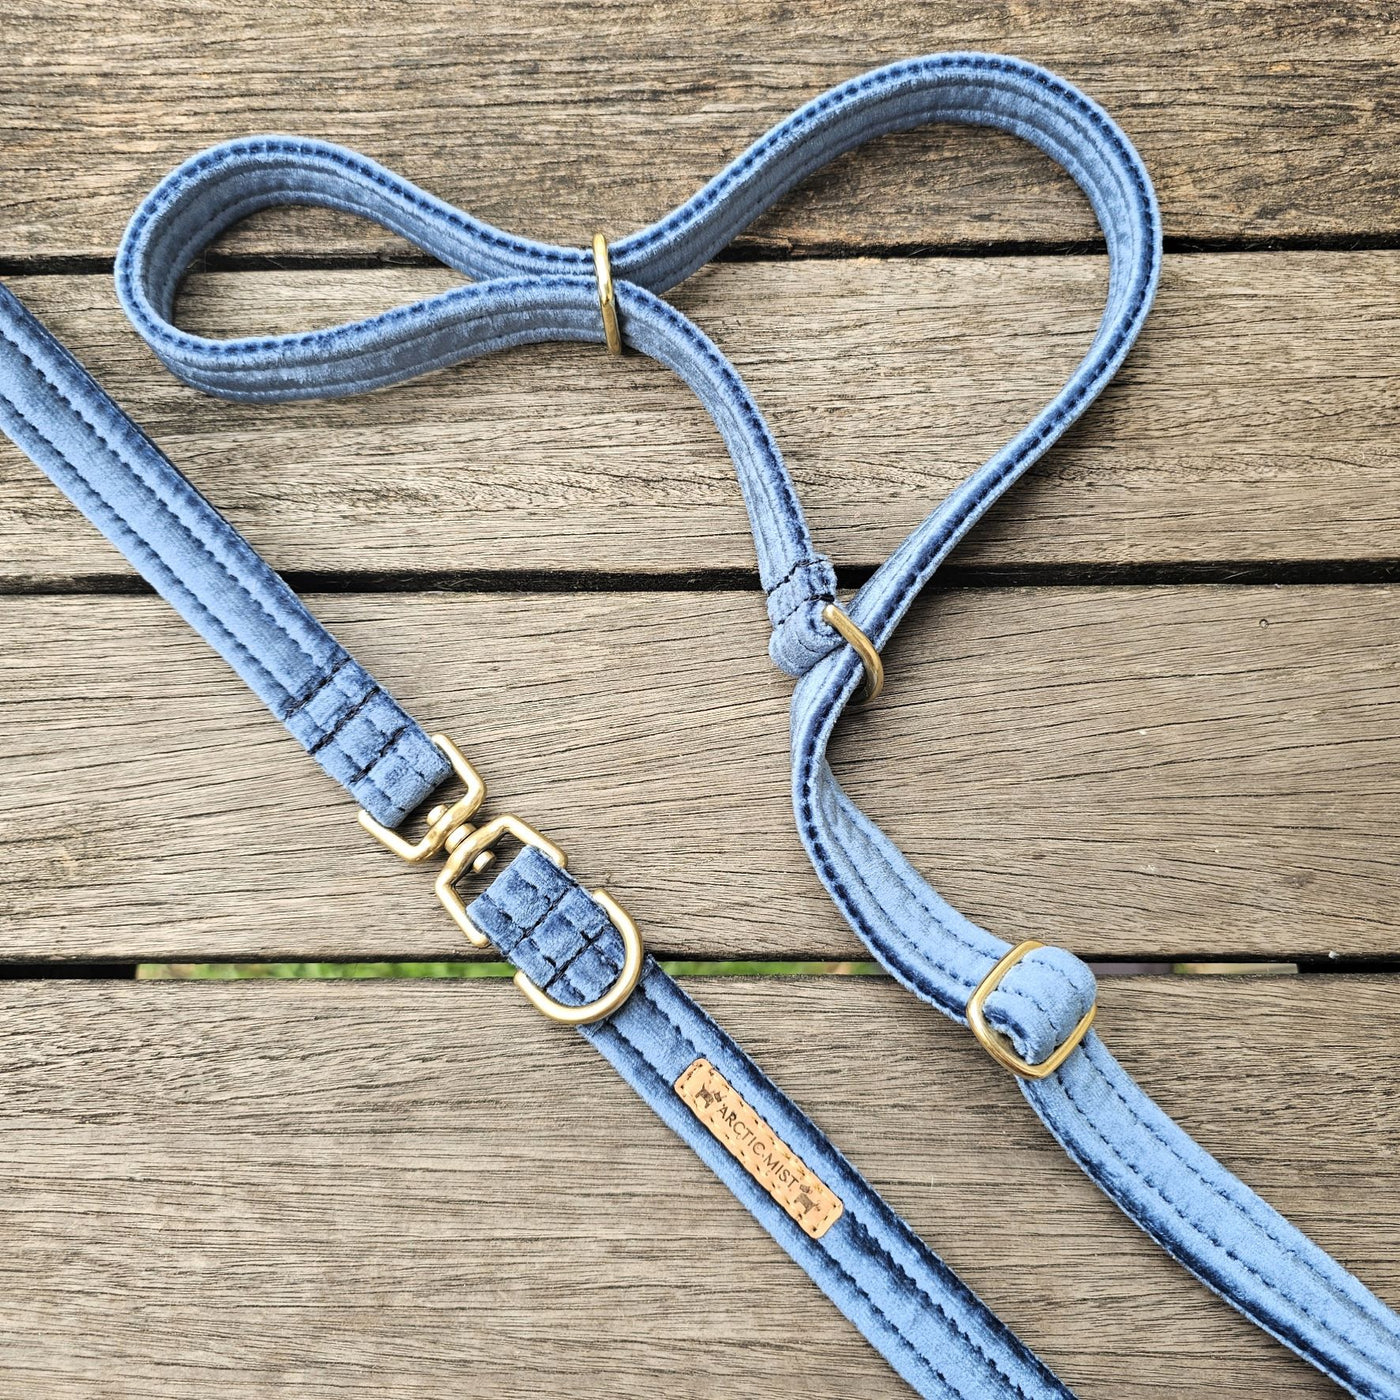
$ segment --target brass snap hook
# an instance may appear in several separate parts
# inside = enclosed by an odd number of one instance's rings
[[[495,859],[495,845],[508,835],[523,845],[537,846],[558,868],[568,867],[565,851],[518,817],[506,813],[477,826],[471,820],[485,800],[487,785],[453,741],[441,734],[431,737],[465,787],[465,794],[450,806],[433,807],[425,835],[411,843],[361,810],[357,816],[362,827],[406,862],[416,864],[441,851],[447,858],[434,884],[437,897],[472,946],[486,948],[491,941],[474,925],[456,884],[469,871],[480,875]],[[623,966],[611,987],[595,1000],[579,1007],[561,1003],[539,988],[523,971],[516,970],[513,984],[547,1018],[578,1027],[610,1016],[626,1002],[640,980],[646,956],[643,941],[634,920],[603,890],[594,890],[591,895],[616,928],[623,945]]]

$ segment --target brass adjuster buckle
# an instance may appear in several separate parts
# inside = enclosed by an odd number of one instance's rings
[[[1047,1077],[1060,1067],[1083,1039],[1095,1018],[1098,1004],[1092,1005],[1065,1040],[1045,1061],[1032,1065],[1014,1052],[1006,1038],[992,1028],[985,1019],[984,1008],[987,999],[1014,965],[1031,952],[1046,945],[1029,939],[1016,946],[1000,959],[973,993],[966,1006],[967,1023],[977,1040],[994,1060],[1020,1077],[1040,1080]]]
[[[565,851],[521,819],[506,813],[477,826],[471,820],[484,802],[487,791],[483,778],[448,737],[434,734],[433,740],[465,787],[464,795],[451,805],[434,807],[428,814],[428,826],[422,838],[412,843],[378,822],[363,809],[358,812],[359,823],[369,834],[408,863],[418,863],[443,850],[448,857],[435,882],[435,894],[471,945],[486,948],[491,942],[472,922],[456,884],[469,872],[480,874],[495,860],[497,843],[509,835],[523,845],[536,846],[561,869],[568,868]],[[513,983],[543,1015],[566,1024],[583,1025],[605,1018],[625,1003],[640,979],[645,952],[637,926],[624,909],[603,890],[594,890],[591,895],[605,911],[621,936],[624,950],[623,968],[608,993],[583,1006],[565,1006],[540,989],[522,970],[514,973]]]
[[[831,602],[822,609],[822,618],[830,626],[856,651],[865,672],[865,681],[862,691],[856,699],[857,704],[866,704],[876,699],[884,687],[884,666],[879,652],[866,634],[837,603]]]
[[[452,834],[466,825],[485,799],[487,786],[473,766],[450,739],[443,735],[433,735],[432,741],[446,757],[465,789],[464,795],[451,805],[434,807],[428,814],[429,824],[422,838],[417,843],[411,843],[391,829],[382,825],[363,809],[358,812],[358,822],[367,832],[407,863],[420,863],[441,851]]]
[[[607,349],[612,356],[622,355],[622,342],[607,240],[600,231],[593,235],[592,248],[598,291],[598,296]]]

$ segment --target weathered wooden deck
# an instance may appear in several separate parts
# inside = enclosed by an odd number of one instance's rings
[[[840,776],[956,904],[1009,939],[1033,936],[1108,962],[1250,959],[1332,969],[1332,976],[1103,978],[1102,1033],[1164,1107],[1394,1304],[1400,1294],[1400,594],[1400,20],[1391,6],[1325,3],[701,6],[541,3],[90,6],[26,0],[0,18],[0,272],[424,722],[456,734],[493,787],[629,905],[657,953],[690,959],[862,957],[799,850],[786,794],[786,679],[771,668],[744,513],[722,446],[687,390],[651,363],[572,346],[517,352],[359,400],[258,408],[204,399],[161,370],[116,310],[109,265],[130,209],[169,166],[216,138],[272,129],[351,143],[452,201],[517,231],[578,243],[655,219],[800,100],[879,61],[942,48],[991,47],[1047,63],[1104,101],[1139,146],[1159,187],[1170,250],[1157,310],[1118,382],[962,550],[889,651],[887,696],[844,724]],[[463,958],[424,878],[361,838],[346,804],[245,691],[17,452],[0,440],[0,951],[14,977],[0,983],[0,1395],[49,1400],[725,1396],[898,1397],[903,1387],[736,1204],[592,1054],[498,983],[136,983],[117,975],[150,961]],[[1088,211],[1067,178],[1010,137],[941,128],[879,141],[811,182],[675,295],[747,376],[793,467],[821,546],[857,581],[937,499],[1048,398],[1091,340],[1105,278]],[[878,978],[710,979],[699,994],[988,1301],[1086,1398],[1324,1396],[1333,1389],[1168,1263],[1070,1164],[967,1035]],[[378,230],[302,210],[252,220],[188,284],[183,323],[226,333],[328,324],[453,280]]]

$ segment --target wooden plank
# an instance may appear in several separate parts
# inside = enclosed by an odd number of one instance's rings
[[[277,406],[224,404],[177,384],[125,327],[106,277],[18,279],[18,291],[278,567],[295,570],[688,570],[753,567],[752,543],[731,466],[708,419],[683,384],[636,356],[605,368],[601,349],[550,346],[498,357],[362,399]],[[1400,552],[1400,415],[1394,367],[1400,357],[1400,253],[1200,255],[1170,259],[1155,316],[1116,385],[959,551],[957,562],[988,565],[1395,559]],[[785,449],[820,545],[844,565],[873,565],[961,478],[1014,434],[1057,389],[1091,341],[1103,294],[1101,258],[819,262],[712,267],[677,299],[735,357]],[[383,308],[451,284],[447,272],[388,270],[215,275],[192,280],[183,322],[211,335],[293,330]],[[53,581],[125,568],[19,452],[0,440],[0,575]]]
[[[59,1400],[255,1399],[280,1391],[390,1400],[663,1394],[678,1400],[734,1393],[894,1399],[909,1393],[727,1193],[577,1037],[542,1022],[507,985],[144,984],[5,983],[0,999],[6,1065],[0,1193],[7,1336],[0,1363],[5,1391]],[[1039,1126],[1013,1086],[964,1033],[884,981],[708,981],[692,988],[964,1277],[1086,1400],[1333,1395],[1328,1383],[1191,1280],[1095,1190]],[[1135,1075],[1200,1140],[1393,1304],[1400,1301],[1400,1166],[1394,1153],[1400,1022],[1394,978],[1108,980],[1102,991],[1104,1034]]]
[[[323,0],[283,10],[149,1],[116,7],[32,0],[7,14],[6,45],[11,61],[3,114],[9,253],[108,256],[139,197],[171,166],[220,137],[282,130],[346,142],[480,216],[531,236],[584,244],[597,226],[618,234],[662,216],[789,110],[833,84],[882,62],[952,47],[1008,51],[1045,63],[1101,100],[1141,149],[1160,191],[1168,232],[1197,239],[1394,233],[1400,200],[1396,59],[1400,27],[1391,5],[1359,2],[1336,12],[1292,0],[1180,10],[1143,0],[989,7],[962,0],[934,8],[903,3],[690,6],[684,18],[640,0],[608,0],[582,10],[561,0],[439,4],[428,9]],[[885,141],[811,181],[757,230],[761,242],[782,248],[1079,239],[1093,231],[1087,208],[1051,163],[1008,137],[941,128]],[[394,244],[356,225],[301,217],[238,238],[242,249],[376,251]]]
[[[836,758],[841,779],[953,903],[1011,940],[1033,937],[1101,955],[1398,953],[1396,806],[1400,769],[1400,617],[1393,588],[1020,589],[949,592],[920,604],[888,653],[887,697],[847,719]],[[421,871],[402,866],[356,831],[348,804],[196,637],[157,598],[0,598],[0,755],[0,912],[9,957],[458,956],[463,951]],[[765,660],[766,623],[756,594],[324,596],[312,602],[345,642],[431,728],[451,731],[488,778],[496,811],[514,810],[559,841],[588,879],[607,885],[639,919],[653,948],[684,955],[857,955],[859,947],[819,887],[793,832],[787,765],[787,680]]]

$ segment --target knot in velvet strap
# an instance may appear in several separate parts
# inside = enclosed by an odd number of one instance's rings
[[[988,124],[1028,139],[1068,171],[1088,197],[1108,244],[1108,290],[1101,325],[1084,358],[1052,402],[918,525],[846,608],[851,620],[881,648],[943,560],[986,510],[1086,409],[1120,366],[1148,314],[1160,269],[1162,229],[1149,177],[1128,141],[1098,105],[1042,68],[991,54],[946,54],[894,64],[832,89],[781,123],[670,216],[612,245],[615,299],[625,342],[677,371],[703,400],[733,456],[752,525],[778,663],[798,677],[792,708],[793,796],[800,833],[820,877],[847,919],[893,976],[957,1020],[1009,947],[945,902],[839,786],[826,756],[830,735],[861,678],[861,663],[819,616],[836,583],[830,562],[815,551],[779,450],[740,378],[700,330],[660,299],[803,176],[869,137],[935,120]],[[174,172],[136,213],[117,259],[118,292],[137,329],[180,378],[225,397],[264,400],[356,393],[505,347],[549,339],[604,342],[590,252],[526,241],[470,218],[355,153],[318,142],[270,136],[215,147]],[[585,1034],[709,1163],[922,1394],[966,1400],[1066,1394],[863,1184],[839,1155],[651,961],[633,997]],[[427,739],[315,628],[267,567],[32,324],[0,297],[0,322],[9,324],[0,358],[0,422],[246,676],[315,755],[355,793],[386,778],[380,801],[391,818],[412,806],[432,758]],[[1198,1146],[1147,1097],[1090,1030],[1051,1073],[1021,1080],[1022,1093],[1074,1160],[1138,1223],[1213,1290],[1364,1400],[1400,1400],[1400,1317]],[[364,320],[307,334],[217,341],[185,334],[170,323],[177,285],[190,256],[227,226],[255,210],[287,202],[319,203],[378,220],[474,280],[470,284]],[[473,904],[472,916],[533,981],[565,1001],[586,1001],[617,972],[619,933],[570,876],[530,848]],[[683,1106],[672,1086],[697,1059],[708,1060],[845,1202],[845,1213],[820,1240],[803,1233]],[[1028,1064],[1042,1063],[1068,1039],[1095,995],[1091,971],[1069,953],[1043,947],[1007,969],[982,1010]]]

